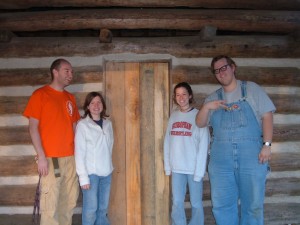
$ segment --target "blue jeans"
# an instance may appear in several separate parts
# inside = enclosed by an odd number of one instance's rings
[[[172,219],[172,225],[185,225],[187,224],[185,212],[184,203],[186,192],[186,188],[188,184],[190,195],[190,200],[192,208],[192,216],[189,225],[204,225],[204,215],[202,199],[203,189],[203,184],[202,180],[199,182],[195,182],[193,179],[193,175],[174,173],[172,173],[172,193],[173,201],[171,217]]]
[[[89,175],[90,183],[90,190],[82,190],[83,194],[83,198],[82,219],[82,225],[109,225],[110,223],[107,214],[109,202],[110,191],[111,183],[111,179],[112,175],[105,176],[105,177],[92,174],[93,175]]]

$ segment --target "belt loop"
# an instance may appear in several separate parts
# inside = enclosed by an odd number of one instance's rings
[[[58,159],[57,157],[53,157],[52,160],[54,169],[54,173],[56,178],[59,177],[60,177],[60,173]]]

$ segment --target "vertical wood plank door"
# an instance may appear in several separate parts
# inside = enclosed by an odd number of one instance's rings
[[[113,161],[115,169],[113,173],[109,215],[112,225],[169,225],[170,200],[169,177],[164,175],[163,164],[163,139],[169,115],[170,98],[169,93],[170,88],[169,69],[168,63],[141,63],[111,62],[105,62],[105,67],[104,89],[107,106],[107,111],[110,115],[113,124],[115,141],[113,151]]]

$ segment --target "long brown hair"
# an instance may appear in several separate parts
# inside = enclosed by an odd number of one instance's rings
[[[92,92],[88,93],[85,99],[85,101],[83,107],[84,111],[84,115],[81,117],[85,119],[88,114],[91,119],[92,117],[92,116],[88,107],[93,99],[98,96],[99,96],[103,106],[103,109],[101,113],[100,114],[100,118],[102,119],[104,119],[110,116],[107,114],[106,113],[106,104],[104,99],[102,95],[98,92]]]
[[[173,100],[176,105],[178,105],[178,103],[176,101],[176,89],[181,87],[186,89],[188,93],[191,97],[189,100],[189,104],[194,103],[194,98],[192,89],[190,85],[186,82],[182,82],[178,83],[174,88],[173,93]]]

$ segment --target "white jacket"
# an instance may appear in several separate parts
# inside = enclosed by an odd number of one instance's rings
[[[100,176],[105,176],[109,175],[113,170],[112,159],[112,155],[113,141],[114,143],[112,124],[109,119],[103,119],[103,129],[97,124],[88,116],[85,118],[80,120],[77,125],[76,129],[75,138],[75,152],[76,170],[79,177],[79,181],[81,186],[86,184],[90,184],[88,175],[94,174]]]

